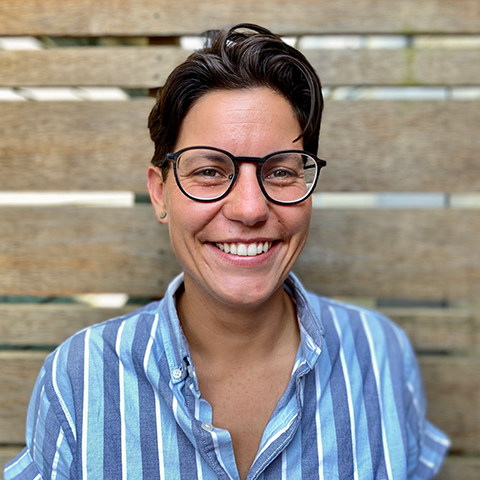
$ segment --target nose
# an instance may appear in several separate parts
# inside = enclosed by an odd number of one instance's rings
[[[249,163],[241,163],[239,167],[239,174],[233,187],[225,199],[225,204],[223,210],[225,216],[231,220],[242,222],[244,225],[251,226],[264,221],[268,218],[269,210],[269,203],[262,191],[259,184],[256,173],[256,165]]]

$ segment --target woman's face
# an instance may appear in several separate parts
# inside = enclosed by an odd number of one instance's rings
[[[184,270],[186,289],[195,290],[197,295],[206,300],[210,298],[236,308],[253,307],[267,301],[279,289],[306,242],[311,214],[311,199],[296,205],[278,205],[267,200],[260,189],[256,175],[256,164],[241,163],[236,185],[224,199],[209,203],[202,203],[187,198],[179,189],[171,173],[163,183],[154,166],[149,169],[149,189],[158,218],[163,210],[168,214],[161,222],[169,224],[171,239],[175,253]],[[237,156],[249,156],[262,157],[274,151],[303,147],[301,140],[294,142],[302,131],[288,101],[282,96],[265,87],[246,90],[218,91],[205,94],[191,109],[183,121],[175,150],[191,146],[212,146],[226,150]]]

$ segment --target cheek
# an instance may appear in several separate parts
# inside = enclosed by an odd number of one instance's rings
[[[298,233],[299,236],[306,237],[308,234],[310,223],[312,208],[311,202],[309,199],[308,203],[299,205],[295,212],[292,211],[292,230]]]

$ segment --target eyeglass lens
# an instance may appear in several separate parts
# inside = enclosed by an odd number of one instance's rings
[[[178,157],[176,166],[178,181],[185,192],[192,197],[199,199],[210,200],[221,197],[229,188],[235,177],[235,164],[229,156],[221,152],[205,149],[191,149],[184,152]],[[317,175],[317,164],[314,159],[305,153],[297,152],[282,152],[269,157],[262,166],[260,178],[267,195],[273,200],[281,202],[294,202],[302,199],[308,195],[314,186]]]

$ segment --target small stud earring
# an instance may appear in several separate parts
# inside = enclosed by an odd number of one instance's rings
[[[168,214],[164,211],[162,212],[161,212],[159,217],[160,219],[164,219],[167,215]]]

